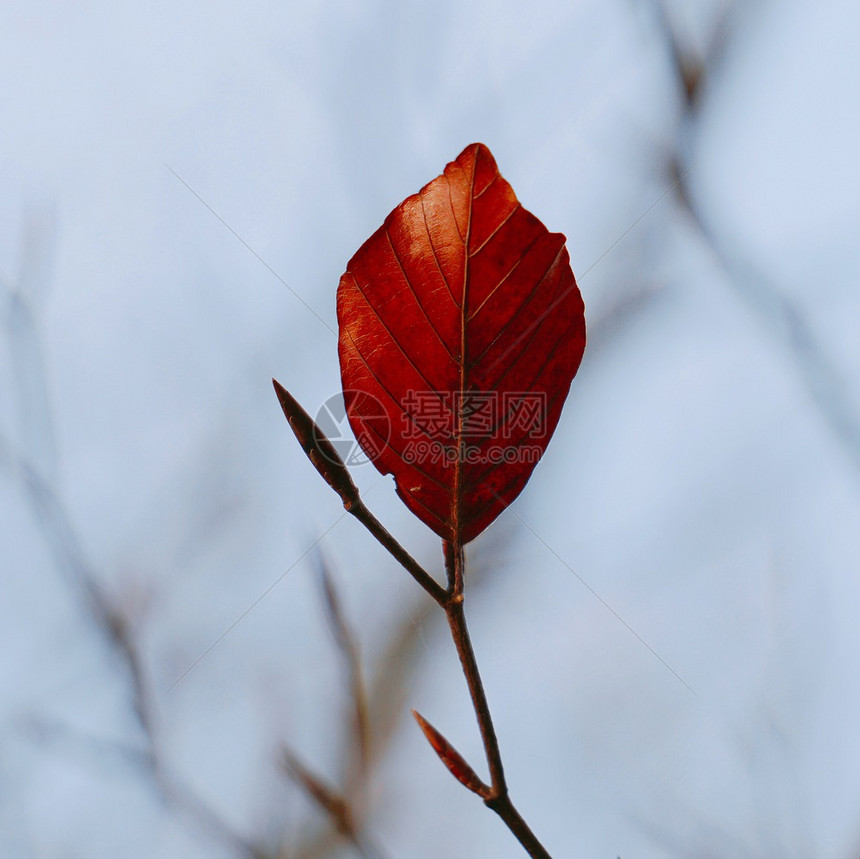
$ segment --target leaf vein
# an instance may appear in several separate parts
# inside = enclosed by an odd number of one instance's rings
[[[404,349],[392,332],[385,321],[376,308],[370,301],[362,289],[353,273],[349,272],[358,292],[388,335],[390,340],[401,354],[420,377],[426,386],[428,391],[433,391],[440,400],[442,400],[436,386],[431,383],[417,366]]]
[[[521,207],[521,205],[517,200],[517,203],[503,219],[493,230],[481,244],[481,245],[469,254],[470,258],[475,258],[508,222]]]
[[[564,244],[562,243],[557,253],[544,273],[531,289],[526,297],[520,304],[518,308],[500,328],[496,335],[483,351],[480,356],[470,363],[469,370],[473,370],[482,360],[490,349],[494,346],[505,333],[524,308],[530,302],[556,265],[564,249]]]
[[[452,362],[458,363],[458,359],[453,355],[441,336],[439,332],[432,323],[420,300],[416,290],[407,276],[400,258],[398,254],[387,226],[385,228],[385,234],[394,257],[397,263],[402,276],[410,291],[414,298],[417,305],[428,325],[433,332]]]

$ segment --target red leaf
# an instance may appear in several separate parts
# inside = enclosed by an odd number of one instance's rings
[[[584,306],[570,267],[564,235],[549,232],[539,220],[521,206],[509,184],[500,175],[490,151],[482,144],[472,144],[438,177],[394,209],[350,261],[338,287],[339,353],[348,416],[354,433],[379,471],[394,474],[398,494],[416,515],[446,541],[467,543],[489,525],[521,491],[552,435],[585,346]]]

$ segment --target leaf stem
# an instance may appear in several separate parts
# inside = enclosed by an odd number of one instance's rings
[[[445,606],[447,599],[446,591],[439,584],[406,550],[391,534],[365,505],[363,501],[359,499],[346,508],[349,513],[354,516],[401,565],[434,600],[441,606]]]
[[[484,800],[485,804],[498,814],[511,832],[533,859],[551,859],[550,855],[537,838],[515,807],[509,797],[499,745],[468,629],[464,610],[465,556],[462,545],[456,546],[446,542],[444,546],[446,566],[449,581],[448,596],[444,606],[452,636],[467,684],[481,735],[491,779],[490,791]]]
[[[469,690],[473,706],[482,737],[491,779],[492,796],[499,796],[507,792],[507,787],[498,742],[467,626],[462,602],[451,600],[446,607],[446,613],[452,636]]]
[[[446,544],[446,566],[449,571],[449,579],[452,583],[445,609],[452,636],[469,690],[482,738],[491,779],[492,796],[499,796],[508,792],[498,743],[488,703],[467,626],[464,609],[464,574],[465,558],[462,546],[456,547]]]

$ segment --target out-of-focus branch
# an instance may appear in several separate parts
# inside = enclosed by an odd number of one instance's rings
[[[329,563],[320,551],[317,556],[323,599],[331,630],[345,669],[350,700],[350,714],[344,724],[342,741],[343,757],[342,789],[334,788],[300,761],[297,755],[286,747],[283,752],[284,770],[325,813],[332,827],[319,830],[304,841],[289,855],[298,859],[313,859],[327,855],[334,845],[330,843],[333,832],[348,840],[359,855],[368,859],[382,859],[383,853],[371,841],[365,831],[369,806],[368,802],[369,784],[374,760],[367,690],[361,665],[358,643],[344,613]]]
[[[24,215],[17,280],[13,281],[0,277],[0,317],[7,342],[18,427],[17,444],[23,455],[48,481],[56,478],[56,448],[44,356],[39,329],[38,304],[50,290],[55,228],[53,212],[32,209]]]
[[[345,795],[324,782],[321,778],[306,768],[290,750],[284,750],[284,766],[287,772],[324,811],[338,834],[347,840],[362,859],[384,859],[384,854],[373,844],[362,830],[362,826],[354,817],[353,804]],[[327,837],[323,835],[303,846],[298,855],[304,857],[323,856],[328,853]]]
[[[404,610],[401,622],[394,627],[375,667],[369,693],[366,688],[362,672],[356,671],[358,646],[342,608],[329,563],[319,556],[328,574],[324,580],[323,596],[333,633],[343,660],[351,691],[350,716],[342,727],[342,790],[335,789],[298,759],[294,752],[286,748],[282,759],[286,772],[325,813],[329,825],[318,828],[297,844],[284,840],[278,859],[322,859],[334,853],[344,836],[344,819],[350,823],[346,829],[360,835],[358,844],[353,841],[353,848],[381,856],[379,848],[372,845],[364,832],[370,810],[366,800],[370,793],[374,773],[384,758],[400,723],[407,712],[405,693],[422,653],[429,652],[423,633],[437,625],[441,627],[442,614],[434,610],[434,603],[420,597]],[[492,546],[492,551],[477,549],[469,578],[472,594],[479,592],[491,573],[498,575],[513,536],[512,527],[498,529],[499,538]],[[366,751],[367,761],[363,773],[354,765],[355,758],[363,753],[358,750],[357,726],[365,717],[368,735]],[[360,698],[367,702],[368,714],[359,719],[356,714],[365,707],[359,703]]]
[[[332,631],[343,660],[350,691],[351,707],[353,714],[351,735],[354,741],[349,745],[355,750],[353,766],[346,782],[358,788],[363,787],[367,776],[371,753],[370,744],[371,738],[369,722],[367,691],[360,660],[357,641],[346,620],[327,560],[320,551],[317,558],[326,609]],[[347,791],[355,795],[356,789]]]
[[[136,719],[143,732],[144,746],[127,757],[140,765],[169,805],[180,809],[206,831],[225,843],[232,844],[237,854],[252,859],[265,859],[265,852],[236,833],[199,797],[163,764],[158,751],[154,727],[154,712],[138,648],[134,642],[130,621],[108,599],[99,585],[95,572],[86,559],[79,540],[68,515],[53,487],[46,483],[32,466],[12,451],[9,443],[0,437],[0,451],[19,483],[59,569],[65,573],[69,584],[81,596],[98,631],[111,651],[119,657],[126,671],[132,696],[132,708]],[[91,749],[99,749],[98,743],[90,743]]]
[[[280,859],[321,859],[332,854],[344,836],[344,809],[352,831],[360,836],[358,848],[372,851],[373,856],[383,856],[379,848],[372,845],[365,832],[370,811],[367,800],[372,789],[373,776],[386,754],[406,713],[406,690],[423,652],[429,652],[423,631],[442,626],[442,614],[434,610],[434,604],[420,596],[404,608],[401,622],[395,625],[375,666],[369,692],[361,668],[358,645],[342,606],[329,560],[320,555],[317,561],[323,570],[323,598],[350,688],[350,713],[342,728],[341,790],[334,788],[301,761],[293,751],[286,749],[282,760],[286,772],[323,810],[330,825],[318,828],[297,844],[283,843]],[[512,529],[501,529],[491,552],[477,550],[470,576],[470,588],[473,594],[479,592],[490,573],[499,574],[500,559],[507,551],[513,534]],[[325,787],[325,796],[333,802],[321,802],[312,787]],[[356,766],[356,759],[363,757],[365,762],[362,767]]]
[[[731,31],[736,4],[727,2],[702,57],[683,44],[661,0],[653,0],[656,21],[664,37],[681,94],[681,108],[678,134],[668,158],[669,178],[676,183],[677,200],[692,224],[710,248],[717,263],[748,307],[791,357],[796,373],[824,421],[856,469],[860,472],[860,416],[849,395],[851,388],[799,305],[764,272],[738,252],[730,250],[710,222],[704,208],[696,197],[686,165],[691,161],[687,147],[694,138],[699,118],[704,83],[715,78],[710,70],[719,60]]]
[[[713,256],[728,283],[791,360],[797,376],[826,425],[856,468],[860,469],[860,415],[849,397],[851,388],[799,304],[767,274],[735,248],[730,247],[709,218],[705,203],[697,196],[687,166],[695,158],[689,148],[697,140],[706,88],[717,79],[716,68],[723,58],[727,41],[734,34],[741,5],[733,0],[724,3],[703,51],[694,51],[680,35],[667,10],[665,0],[649,0],[678,86],[679,122],[666,159],[670,179],[674,184],[678,205]],[[770,781],[763,797],[754,800],[760,830],[750,837],[711,817],[709,812],[688,806],[684,798],[672,797],[680,818],[689,822],[686,831],[665,827],[649,820],[637,820],[638,825],[657,844],[677,856],[758,856],[764,848],[767,855],[805,856],[810,854],[810,841],[802,827],[802,804],[796,800],[789,809],[774,806],[773,789],[776,785],[796,786],[794,773],[777,772]],[[761,769],[761,757],[772,744],[788,772],[796,763],[783,741],[778,709],[765,699],[758,706],[759,723],[747,754],[747,765]],[[793,681],[797,683],[798,661],[787,659]],[[775,637],[782,642],[791,640],[790,629]],[[806,697],[808,688],[795,694]],[[745,716],[744,726],[755,720]],[[779,688],[783,690],[785,681],[780,677]],[[770,841],[762,842],[762,831]],[[794,829],[786,834],[787,824]]]
[[[98,761],[119,760],[133,767],[149,772],[153,771],[153,756],[148,748],[129,745],[91,735],[54,720],[49,721],[40,716],[31,716],[21,720],[20,726],[22,730],[38,739],[40,743],[50,742],[61,745],[70,752],[85,755]],[[231,846],[238,855],[256,859],[274,859],[270,853],[250,843],[226,825],[222,818],[204,803],[184,781],[181,777],[164,764],[159,762],[156,786],[159,794],[175,811],[184,815],[194,824],[201,827],[220,844]]]
[[[106,594],[95,567],[88,558],[56,485],[56,462],[55,435],[49,402],[44,355],[38,331],[38,319],[32,300],[46,291],[44,259],[50,250],[28,229],[25,233],[19,284],[3,283],[5,308],[2,318],[16,380],[16,398],[20,419],[23,450],[11,440],[0,436],[0,462],[20,490],[53,557],[55,565],[86,608],[97,632],[123,665],[131,693],[131,707],[143,735],[143,747],[129,757],[139,765],[169,806],[182,811],[208,834],[233,847],[237,855],[254,859],[266,859],[267,853],[237,833],[199,797],[162,763],[156,739],[155,713],[139,649],[134,638],[131,620]]]

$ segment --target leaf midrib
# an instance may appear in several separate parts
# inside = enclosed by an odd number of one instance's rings
[[[462,439],[464,416],[464,398],[461,394],[466,390],[467,354],[468,295],[470,268],[469,244],[471,235],[474,201],[474,187],[480,146],[475,145],[469,187],[466,235],[463,241],[464,266],[463,283],[460,312],[460,333],[461,337],[460,360],[460,379],[455,438],[457,447],[457,457],[455,461],[454,484],[454,523],[453,533],[455,550],[462,546],[462,498],[463,494],[462,477]]]

